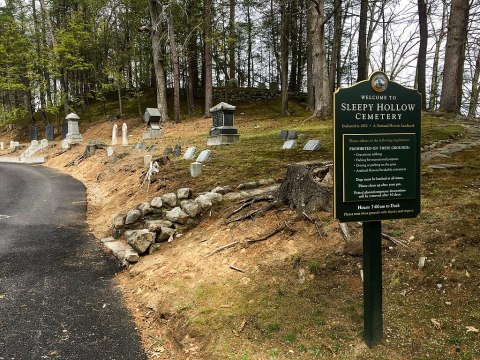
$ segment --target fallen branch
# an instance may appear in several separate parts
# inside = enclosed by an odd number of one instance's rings
[[[304,212],[302,212],[303,216],[311,222],[313,223],[316,229],[317,233],[320,238],[322,238],[326,236],[326,233],[321,230],[318,225],[315,219],[311,218],[309,215]]]
[[[234,242],[227,244],[216,249],[212,251],[212,252],[205,256],[205,258],[207,258],[211,256],[227,249],[235,246],[241,242],[237,241],[234,241]]]
[[[226,216],[227,219],[236,214],[255,203],[265,201],[272,201],[274,196],[270,195],[265,195],[263,196],[257,197],[253,197],[249,198],[244,201],[243,202],[240,207],[231,212],[228,216]]]
[[[237,267],[233,265],[229,265],[230,268],[236,271],[243,273],[245,273],[245,272],[244,270]]]
[[[276,234],[285,230],[288,230],[289,234],[292,235],[297,231],[293,229],[288,226],[287,222],[284,223],[284,224],[274,229],[257,239],[247,239],[242,243],[247,244],[249,244],[263,241],[268,239]]]
[[[259,212],[260,212],[261,209],[257,209],[244,215],[227,221],[226,220],[225,225],[235,222],[240,221],[242,221],[246,219],[253,218],[253,216]]]
[[[91,156],[94,155],[97,149],[106,149],[106,145],[102,143],[92,143],[94,144],[89,144],[87,145],[83,154],[65,165],[65,167],[68,167],[76,165]]]

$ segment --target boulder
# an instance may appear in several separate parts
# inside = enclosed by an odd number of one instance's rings
[[[161,227],[161,231],[158,234],[157,238],[157,242],[161,242],[166,241],[171,237],[175,235],[176,231],[176,230],[169,227]]]
[[[212,206],[215,206],[219,204],[223,201],[223,197],[221,194],[213,192],[208,192],[204,194],[210,200],[212,204]]]
[[[176,206],[177,204],[177,195],[174,193],[166,193],[168,194],[163,194],[161,197],[163,204],[168,206],[172,208]]]
[[[189,215],[183,211],[180,207],[176,207],[171,210],[166,212],[165,217],[165,219],[170,221],[174,223],[185,224],[189,217]]]
[[[137,207],[137,209],[141,212],[142,216],[148,215],[152,213],[153,212],[153,208],[151,206],[150,202],[141,202]]]
[[[210,199],[210,198],[205,195],[199,195],[195,200],[200,206],[202,210],[203,211],[207,211],[212,207],[212,203]]]
[[[108,250],[112,252],[115,257],[121,262],[126,261],[133,263],[138,262],[139,256],[137,252],[128,244],[124,241],[120,240],[116,240],[114,241],[104,241],[105,246]]]
[[[153,209],[158,209],[162,208],[163,204],[162,198],[160,197],[156,197],[152,199],[150,203],[151,207],[155,208]]]
[[[152,232],[160,233],[162,227],[171,228],[173,227],[173,223],[171,221],[165,220],[147,220],[149,221],[145,221],[145,228]]]
[[[178,200],[186,200],[191,198],[192,196],[192,190],[189,188],[182,188],[177,190],[177,196]]]
[[[161,245],[157,243],[155,243],[151,245],[150,246],[148,250],[148,253],[151,254],[156,251],[160,250]]]
[[[118,214],[113,218],[112,223],[112,234],[113,238],[117,239],[120,238],[124,231],[126,216],[127,215],[122,214]]]
[[[202,209],[200,205],[197,201],[193,200],[183,200],[185,201],[181,201],[181,207],[184,212],[188,214],[189,217],[194,218],[195,218],[201,214]]]
[[[151,244],[155,242],[156,233],[151,232],[146,229],[140,230],[130,230],[125,232],[125,237],[129,245],[139,253],[142,254],[146,252]]]
[[[125,225],[131,225],[137,222],[142,216],[141,212],[139,210],[135,209],[136,210],[130,210],[127,214],[125,221]]]

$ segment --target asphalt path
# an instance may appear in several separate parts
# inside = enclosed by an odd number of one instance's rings
[[[97,241],[88,231],[86,223],[86,197],[84,185],[65,174],[43,167],[12,164],[0,164],[0,360],[13,359],[23,360],[46,359],[104,360],[111,359],[145,359],[132,318],[128,313],[113,279],[115,273],[119,270],[117,262],[109,255],[105,255]]]

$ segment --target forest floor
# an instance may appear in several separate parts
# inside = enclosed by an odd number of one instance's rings
[[[422,212],[417,218],[382,222],[383,232],[405,242],[406,247],[385,241],[383,245],[383,292],[384,342],[371,350],[363,344],[362,261],[358,251],[347,249],[338,222],[326,211],[312,215],[316,225],[287,208],[274,210],[257,219],[225,224],[226,214],[239,204],[227,203],[215,209],[198,226],[117,275],[117,281],[134,316],[148,359],[480,359],[480,161],[476,123],[462,124],[460,120],[424,116],[422,127],[422,146],[449,139],[443,146],[427,152],[422,163]],[[197,193],[228,184],[233,190],[241,183],[268,178],[283,179],[288,163],[307,160],[329,160],[333,158],[331,122],[312,120],[301,104],[291,103],[291,117],[277,117],[278,103],[271,101],[260,104],[239,104],[235,116],[242,142],[233,146],[212,148],[213,159],[206,163],[202,177],[190,178],[189,161],[175,157],[162,168],[160,177],[149,187],[141,186],[140,176],[144,170],[143,157],[146,153],[117,145],[111,158],[102,150],[74,166],[64,166],[84,153],[85,145],[78,145],[63,153],[58,143],[42,152],[48,159],[45,165],[69,173],[87,186],[88,218],[91,232],[99,239],[110,234],[110,224],[114,215],[135,208],[137,204],[182,187],[190,187]],[[211,121],[198,115],[183,119],[181,124],[165,123],[163,138],[149,143],[157,145],[153,157],[161,155],[165,147],[177,144],[204,149]],[[113,122],[80,124],[84,140],[98,140],[109,145]],[[256,238],[285,223],[295,232],[281,232],[262,242],[243,247],[232,247],[207,258],[210,252],[233,241]],[[282,150],[281,129],[295,129],[306,137],[295,150]],[[137,118],[124,119],[128,126],[130,145],[141,140],[144,124]],[[302,152],[303,143],[310,139],[321,139],[322,149],[316,152]],[[14,140],[15,133],[4,132],[0,136],[1,141]],[[350,223],[350,230],[358,243],[360,228]],[[475,144],[457,147],[447,154],[441,153],[453,144]],[[426,257],[425,267],[419,269],[419,257]],[[434,169],[428,165],[455,164]]]

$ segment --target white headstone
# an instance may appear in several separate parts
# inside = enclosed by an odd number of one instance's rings
[[[61,143],[62,149],[64,149],[65,150],[70,148],[70,146],[68,140],[64,139],[64,141],[63,139]]]
[[[206,149],[208,150],[203,150],[199,155],[196,160],[196,162],[202,163],[208,160],[210,160],[211,156],[211,150]]]
[[[185,158],[183,159],[193,159],[195,157],[196,151],[196,147],[189,147],[186,151],[183,157]]]
[[[117,145],[117,131],[118,127],[117,124],[115,124],[113,125],[112,134],[112,138],[111,145]]]
[[[38,145],[38,141],[36,140],[32,140],[31,143],[32,146],[37,146]]]
[[[144,164],[145,166],[149,166],[152,160],[152,155],[148,154],[146,155],[144,155]]]
[[[296,147],[296,140],[287,140],[283,145],[282,149],[292,149],[292,148]]]
[[[122,128],[122,146],[128,146],[127,128],[127,124],[125,123],[123,123]]]
[[[202,163],[196,162],[194,162],[190,164],[190,172],[192,177],[196,177],[202,174]]]
[[[308,151],[315,151],[320,149],[321,145],[319,140],[309,140],[305,145],[303,148],[303,150]]]
[[[19,149],[20,145],[18,141],[17,143],[16,140],[13,145],[15,146],[12,146],[16,149]]]
[[[14,149],[15,145],[14,144],[15,142],[14,141],[10,141],[10,149]]]
[[[3,151],[5,146],[4,142],[0,142],[0,150],[2,150]]]
[[[107,155],[108,157],[112,156],[114,151],[112,146],[108,146],[110,147],[107,147]]]
[[[46,139],[42,139],[40,143],[42,147],[47,147],[48,145],[48,140]]]

